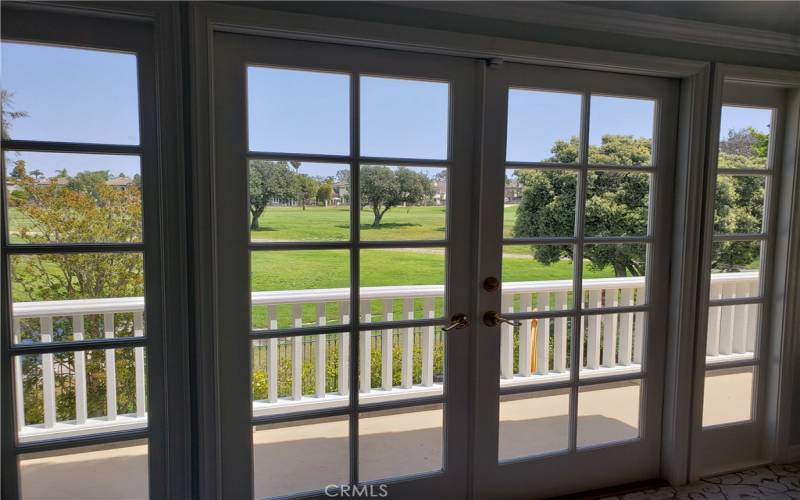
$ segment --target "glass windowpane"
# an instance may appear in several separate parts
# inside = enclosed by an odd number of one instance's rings
[[[633,172],[593,170],[589,172],[587,183],[587,197],[585,211],[585,236],[644,236],[648,234],[648,212],[650,192],[650,174]]]
[[[578,408],[577,443],[578,448],[607,444],[635,439],[639,437],[640,415],[641,381],[637,380],[606,384],[592,385],[579,388]]]
[[[562,92],[543,91],[511,88],[508,94],[508,123],[506,157],[507,161],[577,163],[579,159],[579,143],[581,120],[581,95]]]
[[[566,450],[569,445],[569,389],[559,389],[518,395],[500,395],[499,450],[499,461],[536,456]]]
[[[720,136],[718,162],[718,168],[767,168],[768,160],[771,120],[772,122],[772,110],[768,109],[725,105],[721,111]]]
[[[706,372],[704,390],[703,412],[702,423],[704,427],[750,421],[752,417],[754,401],[753,385],[755,381],[755,367],[744,367],[714,370]]]
[[[504,226],[503,237],[508,238],[537,237],[572,237],[575,232],[576,193],[577,173],[565,170],[507,169],[506,176],[504,203]]]
[[[652,165],[653,133],[655,101],[644,99],[592,95],[591,99],[589,133],[589,164],[601,165],[642,166]]]
[[[764,224],[764,213],[766,186],[766,176],[742,176],[720,175],[717,178],[715,199],[714,230],[716,234],[745,233],[760,233],[767,230]]]

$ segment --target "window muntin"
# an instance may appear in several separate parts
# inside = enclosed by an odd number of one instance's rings
[[[440,329],[445,309],[446,263],[450,246],[448,191],[450,183],[451,82],[301,69],[252,66],[248,67],[249,179],[249,210],[241,215],[252,224],[254,210],[259,213],[259,228],[250,233],[252,313],[250,338],[252,414],[257,436],[272,425],[303,427],[310,411],[324,411],[331,423],[349,413],[364,424],[393,422],[393,413],[428,414],[413,399],[422,398],[439,407],[438,433],[443,436],[443,401],[447,336]],[[252,75],[268,73],[324,82],[312,91],[322,93],[326,84],[336,102],[347,101],[347,114],[326,112],[324,124],[312,124],[278,145],[263,144],[263,132],[264,103],[283,99],[275,85],[254,85]],[[291,473],[281,485],[269,484],[271,491],[262,488],[261,443],[254,441],[256,495],[293,494],[326,486],[292,479]],[[271,192],[258,205],[259,181],[274,178],[251,170],[257,163],[262,170],[280,170],[286,188],[280,197]],[[303,197],[299,177],[320,185],[330,180],[334,195],[331,203]],[[361,463],[358,480],[384,474],[406,475],[406,470],[375,469]],[[346,132],[324,137],[324,127],[342,127],[351,110],[358,118],[358,130],[348,120]],[[385,442],[391,436],[372,432],[361,437],[371,446]],[[398,406],[384,419],[370,409],[373,404]],[[347,137],[347,147],[332,147],[328,138]],[[349,441],[356,444],[361,436],[342,435],[345,455]],[[336,92],[338,81],[348,81],[348,91]],[[380,455],[377,448],[375,464],[387,463]],[[334,482],[346,484],[353,478],[346,476]],[[288,94],[298,93],[306,87],[299,85]],[[358,352],[359,365],[354,364],[353,350]],[[370,329],[372,323],[382,323],[378,329]],[[364,454],[373,448],[359,448]]]
[[[509,89],[506,181],[505,186],[502,313],[524,323],[519,327],[501,325],[501,397],[519,397],[520,387],[529,386],[531,396],[567,384],[566,395],[576,390],[578,402],[577,428],[566,428],[566,450],[639,439],[641,375],[645,364],[650,264],[654,231],[653,202],[662,167],[655,160],[654,128],[658,106],[657,99],[613,95],[571,94]],[[537,113],[554,105],[564,112],[545,137],[571,124],[574,131],[568,139],[556,138],[546,154],[541,146],[534,155],[531,144],[518,139],[527,136],[525,126],[535,130]],[[589,419],[608,414],[609,419],[627,422],[620,431],[604,438],[589,434]],[[561,303],[553,302],[552,284],[569,281],[566,302],[571,303],[573,291],[581,298],[574,309],[564,308],[570,316],[560,317]],[[511,258],[527,256],[530,268],[539,267],[531,278]],[[520,285],[537,285],[537,293],[520,293]],[[619,381],[604,385],[600,379],[610,376]],[[501,449],[500,460],[526,456],[508,455]],[[536,294],[551,297],[540,305]],[[535,357],[536,369],[526,366]],[[527,156],[520,155],[527,146]]]

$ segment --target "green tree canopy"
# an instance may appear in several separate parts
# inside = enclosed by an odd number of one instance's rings
[[[363,166],[360,173],[362,205],[370,207],[374,215],[372,227],[378,227],[385,213],[394,206],[421,204],[427,197],[434,195],[434,187],[432,181],[426,174],[403,167],[395,169],[385,166]]]
[[[620,236],[643,235],[647,233],[649,189],[649,176],[643,172],[592,171],[587,180],[587,193],[585,217],[585,233],[590,236]],[[574,232],[576,202],[575,198],[577,175],[569,170],[518,170],[515,175],[524,188],[513,231],[514,237],[552,236],[557,237],[572,236]],[[760,232],[759,224],[763,216],[764,183],[762,179],[752,176],[720,176],[717,185],[715,220],[715,230],[719,232]],[[634,138],[630,136],[604,135],[599,146],[589,146],[589,163],[613,165],[650,165],[651,140],[644,138]],[[594,269],[613,268],[616,276],[641,275],[645,273],[645,246],[640,244],[586,245],[584,256]],[[749,168],[766,165],[767,137],[750,128],[738,133],[732,131],[729,135],[730,144],[721,145],[719,167],[724,168]],[[726,242],[715,245],[711,263],[715,270],[729,271],[747,268],[759,255],[759,242]],[[573,248],[569,245],[533,245],[533,258],[545,264],[552,264],[565,257],[572,258]],[[579,140],[574,137],[567,141],[556,141],[551,150],[553,156],[546,161],[562,163],[576,163],[579,158]],[[752,134],[748,139],[742,134]]]
[[[256,230],[260,229],[259,219],[270,202],[275,199],[282,200],[294,199],[296,192],[296,186],[294,180],[295,173],[290,169],[289,163],[285,161],[251,160],[248,179],[249,207],[251,217],[250,230]]]

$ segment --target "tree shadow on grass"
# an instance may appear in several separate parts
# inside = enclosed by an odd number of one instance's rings
[[[366,230],[372,230],[393,229],[409,227],[421,227],[423,224],[411,223],[382,223],[378,226],[374,227],[370,224],[361,224],[359,229]],[[335,227],[348,229],[350,225],[338,225]]]
[[[258,228],[260,229],[251,229],[250,231],[254,233],[267,232],[273,232],[278,231],[280,230],[272,227],[268,227],[262,226]]]

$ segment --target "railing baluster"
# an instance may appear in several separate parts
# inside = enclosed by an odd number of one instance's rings
[[[86,423],[87,417],[87,393],[86,376],[85,351],[74,351],[74,358],[75,397],[76,413],[76,424],[82,424]],[[73,339],[76,341],[84,340],[84,316],[79,314],[72,316]]]
[[[706,356],[717,356],[719,352],[720,324],[721,316],[721,307],[710,307],[708,314],[708,322]],[[710,287],[710,300],[720,299],[722,296],[722,285],[712,283]]]
[[[136,402],[136,417],[144,417],[146,412],[145,381],[144,347],[134,347],[135,365],[135,380]],[[139,337],[144,336],[143,321],[143,312],[134,312],[133,316],[134,336]]]
[[[14,356],[15,397],[17,428],[20,432],[25,426],[24,391],[22,361],[21,356]],[[13,343],[17,345],[20,341],[21,331],[21,322],[19,318],[14,318],[13,323]]]
[[[588,329],[586,343],[587,355],[586,367],[592,369],[598,368],[600,363],[600,346],[601,318],[599,314],[585,317],[588,324]],[[601,305],[601,290],[589,290],[589,308],[599,308]]]
[[[303,354],[303,335],[291,336],[292,350],[292,400],[300,400],[302,396],[303,383],[302,378]],[[292,308],[293,324],[295,328],[302,328],[302,304],[293,304]]]
[[[401,335],[401,387],[407,389],[413,387],[413,354],[414,328],[409,327],[404,329]],[[414,297],[406,297],[403,302],[403,312],[405,320],[414,320]]]
[[[349,332],[344,332],[340,333],[339,352],[338,377],[338,387],[340,396],[349,394],[349,366],[350,362],[349,341],[350,341]],[[348,324],[350,316],[349,312],[350,304],[348,301],[344,301],[339,304],[340,322],[343,325]]]
[[[748,305],[738,305],[734,307],[734,316],[732,342],[732,353],[746,353],[748,318]],[[749,283],[745,282],[738,282],[735,286],[735,293],[737,298],[749,297]]]
[[[550,318],[539,318],[537,326],[536,349],[536,373],[542,375],[549,373],[548,361],[549,355],[549,342]],[[538,295],[537,311],[544,311],[549,310],[550,292],[540,291]]]
[[[644,312],[638,312],[634,314],[634,324],[633,353],[633,363],[638,364],[642,364],[642,357],[644,341]],[[635,299],[637,304],[643,304],[645,301],[644,288],[636,288],[635,293]]]
[[[719,340],[719,350],[720,354],[732,354],[733,348],[734,306],[723,306],[721,312]],[[736,284],[725,284],[723,287],[723,298],[735,298]]]
[[[327,334],[318,334],[316,338],[317,349],[316,354],[315,379],[316,385],[316,397],[325,397],[326,393],[326,376],[327,372],[326,368]],[[326,313],[326,303],[319,303],[316,305],[317,319],[317,325],[324,326],[327,324]]]
[[[532,330],[531,328],[532,320],[528,319],[521,321],[522,325],[519,330],[519,350],[518,354],[519,368],[519,375],[526,377],[531,375],[531,370]],[[532,297],[530,293],[520,293],[520,312],[530,312],[532,309]]]
[[[105,349],[106,392],[107,398],[107,415],[110,420],[117,419],[117,404],[116,369],[116,353],[114,349]],[[115,334],[114,317],[114,313],[105,313],[103,316],[104,338],[114,338]]]
[[[566,372],[567,367],[567,318],[563,317],[559,317],[554,320],[554,344],[553,371],[560,373]],[[555,299],[555,309],[562,310],[566,308],[567,292],[557,292]]]
[[[618,317],[616,313],[611,313],[602,315],[602,335],[603,341],[602,364],[606,367],[612,367],[616,366],[617,335]],[[605,291],[605,307],[618,307],[618,288],[607,288]]]
[[[393,358],[393,329],[386,329],[381,332],[381,386],[383,390],[390,391],[393,386],[393,368],[392,364]],[[393,299],[385,299],[380,305],[384,321],[389,321],[393,320]]]
[[[751,304],[746,307],[748,308],[746,336],[746,352],[754,353],[756,349],[756,340],[758,336],[758,328],[759,306],[758,304]],[[756,279],[749,282],[749,296],[754,297],[758,295],[758,283]]]
[[[633,313],[621,313],[619,320],[619,349],[618,356],[620,365],[627,366],[631,364],[632,347],[633,317]],[[633,290],[630,288],[622,288],[620,304],[623,306],[629,306],[633,305]]]
[[[267,365],[268,393],[268,402],[276,402],[278,398],[278,383],[279,363],[278,338],[270,338],[268,341],[268,361]],[[268,305],[267,310],[268,317],[267,324],[269,329],[274,330],[278,328],[277,305]]]
[[[368,331],[361,331],[359,341],[359,365],[360,393],[369,393],[371,389],[371,340],[372,334]],[[372,321],[371,300],[362,300],[360,309],[364,324]]]
[[[47,353],[41,355],[42,365],[43,395],[44,417],[44,427],[49,428],[54,426],[56,422],[56,411],[55,390],[54,367],[53,354]],[[41,342],[46,343],[53,341],[53,322],[52,317],[46,316],[40,318]]]
[[[504,323],[501,326],[501,377],[505,379],[510,379],[514,377],[513,362],[513,327]],[[501,306],[502,312],[513,312],[513,295],[508,295],[504,294],[501,299]]]
[[[430,326],[422,328],[421,343],[421,348],[422,352],[421,361],[422,365],[421,370],[421,382],[423,386],[428,387],[433,386],[434,353],[435,331],[435,327]],[[424,310],[423,315],[426,319],[431,319],[435,317],[435,301],[433,297],[426,297],[423,306]]]

